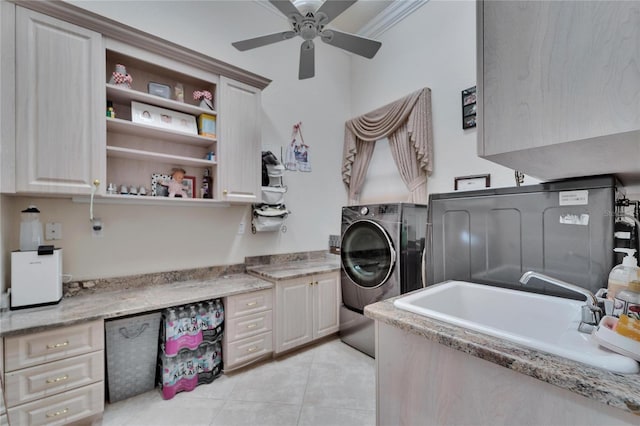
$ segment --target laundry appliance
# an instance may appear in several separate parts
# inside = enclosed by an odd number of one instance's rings
[[[407,203],[395,203],[393,204],[375,204],[343,207],[342,212],[341,245],[341,271],[342,305],[340,315],[340,335],[343,342],[369,355],[374,357],[374,328],[373,321],[363,316],[363,310],[366,305],[424,287],[422,275],[427,223],[427,206]]]

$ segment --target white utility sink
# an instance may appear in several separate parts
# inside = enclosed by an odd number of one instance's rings
[[[577,331],[581,318],[581,308],[586,302],[501,288],[481,284],[458,281],[447,281],[410,294],[395,300],[394,304],[397,308],[483,333],[593,366],[620,373],[639,373],[639,364],[632,359],[615,353],[599,346],[590,335]]]

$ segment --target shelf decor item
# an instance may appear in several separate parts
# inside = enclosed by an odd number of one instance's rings
[[[196,135],[198,134],[197,127],[196,118],[192,115],[187,114],[142,103],[131,101],[132,118],[132,122],[166,129]]]
[[[127,72],[125,66],[121,64],[116,64],[114,73],[113,72],[109,83],[114,85],[123,87],[127,88],[131,88],[132,78]]]
[[[198,125],[198,133],[203,136],[215,139],[216,137],[216,116],[208,114],[200,114],[197,119]]]
[[[148,82],[148,93],[152,95],[161,97],[166,99],[170,99],[171,88],[167,85],[153,82]]]
[[[213,97],[210,91],[205,90],[199,91],[197,90],[193,92],[193,100],[200,100],[200,107],[204,109],[208,109],[213,110]]]

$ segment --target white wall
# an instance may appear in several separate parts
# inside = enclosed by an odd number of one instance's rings
[[[373,60],[354,58],[352,72],[352,114],[357,116],[401,98],[423,87],[429,87],[432,92],[432,108],[434,143],[434,159],[433,172],[428,181],[428,193],[450,192],[454,190],[454,177],[481,174],[491,174],[491,187],[515,186],[514,174],[512,170],[480,158],[476,154],[476,128],[463,130],[461,124],[461,91],[476,85],[475,1],[431,0],[412,14],[378,38],[384,44]],[[378,141],[361,196],[361,202],[377,202],[381,200],[405,201],[408,193],[399,176],[386,141]],[[525,184],[537,183],[535,179],[526,176]]]
[[[312,173],[287,172],[284,179],[289,188],[286,198],[287,207],[293,212],[286,221],[288,232],[251,235],[249,207],[211,208],[180,208],[119,205],[97,205],[95,214],[103,219],[105,232],[102,239],[92,238],[88,218],[88,206],[61,199],[2,197],[3,221],[11,231],[6,235],[8,250],[2,251],[8,260],[10,250],[18,248],[19,211],[34,201],[42,212],[42,221],[62,222],[63,239],[55,243],[64,249],[64,271],[79,279],[117,276],[243,262],[244,256],[328,249],[328,235],[340,232],[340,208],[347,200],[339,172],[341,161],[344,120],[350,116],[350,59],[347,55],[320,42],[316,53],[316,78],[299,82],[297,76],[300,38],[241,53],[230,45],[233,41],[286,30],[288,25],[284,18],[251,1],[72,1],[76,5],[274,80],[263,92],[263,147],[279,155],[280,149],[290,143],[291,125],[302,120],[305,140],[311,147]],[[241,220],[247,223],[246,234],[236,235]]]
[[[369,60],[349,56],[323,43],[316,43],[316,78],[302,81],[297,80],[299,38],[246,52],[238,52],[230,42],[285,30],[287,21],[253,1],[132,1],[124,2],[83,0],[70,2],[86,9],[265,76],[274,81],[263,92],[263,147],[277,153],[290,142],[291,125],[302,120],[305,140],[311,147],[312,172],[307,174],[287,172],[285,182],[289,188],[286,203],[293,213],[287,220],[288,232],[257,235],[237,235],[238,226],[243,221],[249,226],[250,214],[248,207],[212,208],[190,208],[117,205],[99,205],[95,214],[104,220],[105,233],[102,239],[92,239],[88,219],[88,206],[67,200],[2,196],[3,261],[8,262],[9,251],[18,247],[19,211],[34,201],[42,211],[42,221],[62,222],[64,239],[55,244],[64,248],[64,270],[79,280],[243,262],[244,256],[326,249],[329,234],[340,233],[340,207],[347,202],[340,174],[344,121],[402,97],[424,86],[431,87],[434,125],[434,171],[427,184],[430,192],[452,191],[454,176],[491,173],[492,186],[513,185],[513,171],[476,157],[476,130],[461,130],[460,91],[475,84],[475,3],[471,1],[448,1],[432,0],[378,38],[384,43],[376,58]],[[407,195],[387,147],[379,141],[363,194],[363,201],[402,201]]]

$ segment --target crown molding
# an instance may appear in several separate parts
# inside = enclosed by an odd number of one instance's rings
[[[398,1],[394,1],[355,34],[365,37],[374,38],[378,37],[428,2],[430,0],[402,0]],[[252,0],[256,3],[280,18],[286,21],[286,17],[267,1],[261,0]]]
[[[404,0],[402,1],[394,1],[368,23],[358,31],[358,35],[371,38],[376,38],[380,36],[385,32],[400,22],[405,18],[427,3],[430,0]]]

